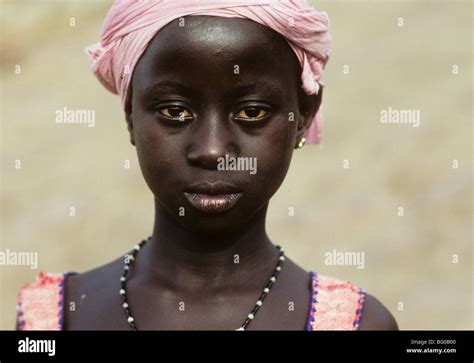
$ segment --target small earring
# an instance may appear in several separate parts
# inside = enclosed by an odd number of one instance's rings
[[[301,148],[305,145],[306,139],[303,137],[300,141],[298,145],[298,148]]]

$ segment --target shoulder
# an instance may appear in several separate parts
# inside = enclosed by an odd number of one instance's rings
[[[96,292],[105,288],[109,285],[112,278],[117,276],[117,275],[123,266],[123,259],[119,258],[109,263],[104,265],[69,277],[67,281],[67,292],[70,297],[77,293],[92,292]]]
[[[65,296],[65,330],[81,330],[92,329],[96,330],[109,329],[117,329],[124,328],[117,324],[117,316],[121,316],[122,312],[121,307],[121,303],[119,294],[120,278],[123,267],[123,259],[120,258],[110,263],[102,266],[68,278]],[[109,312],[104,315],[104,311]]]
[[[67,285],[65,295],[67,303],[71,303],[73,308],[77,308],[87,306],[89,301],[96,301],[104,297],[110,291],[115,291],[118,283],[121,269],[123,265],[121,257],[119,259],[102,266],[68,277],[66,285]],[[114,280],[116,280],[117,284],[113,284]]]
[[[117,287],[119,283],[120,270],[123,265],[121,258],[108,264],[83,273],[70,272],[62,273],[38,273],[34,281],[23,285],[19,290],[16,307],[17,313],[16,330],[63,330],[76,327],[80,329],[82,327],[81,322],[87,323],[83,317],[88,316],[99,321],[102,309],[98,310],[96,307],[108,306],[118,293]],[[114,280],[118,281],[114,284]]]
[[[365,294],[365,298],[364,309],[360,322],[359,330],[399,330],[396,320],[386,307],[377,299],[373,296],[369,294]]]

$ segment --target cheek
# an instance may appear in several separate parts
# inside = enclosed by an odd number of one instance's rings
[[[274,123],[275,127],[268,128],[265,138],[261,139],[256,142],[256,150],[258,170],[255,176],[257,184],[263,187],[261,191],[269,198],[276,192],[283,182],[289,168],[293,152],[294,139],[296,132],[296,124],[287,120],[286,116],[282,116]]]
[[[152,192],[156,195],[161,191],[167,190],[167,184],[172,184],[168,181],[172,178],[173,173],[176,168],[177,162],[176,158],[178,154],[168,142],[167,136],[160,133],[160,128],[154,127],[154,120],[142,118],[134,126],[135,143],[140,167],[145,180]]]

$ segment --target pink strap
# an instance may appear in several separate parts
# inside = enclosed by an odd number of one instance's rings
[[[358,330],[363,311],[365,298],[365,291],[356,287],[349,282],[343,281],[336,278],[319,275],[313,272],[311,273],[312,287],[312,298],[310,311],[307,323],[307,330]]]
[[[20,330],[62,330],[63,326],[64,283],[65,278],[68,274],[47,274],[40,272],[37,276],[35,282],[23,286],[20,291],[17,297],[17,306],[18,324]]]

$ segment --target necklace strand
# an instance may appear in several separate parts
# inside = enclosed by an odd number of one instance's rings
[[[125,261],[123,273],[120,279],[120,288],[119,293],[122,299],[122,307],[125,313],[130,329],[136,331],[137,329],[134,317],[132,316],[127,296],[126,288],[127,276],[130,270],[132,264],[135,260],[138,253],[145,243],[151,240],[151,236],[139,242],[129,254],[125,256]],[[247,316],[245,320],[241,326],[234,330],[246,330],[250,322],[254,320],[257,313],[263,304],[264,300],[275,283],[276,279],[282,268],[283,263],[285,260],[284,251],[281,247],[277,245],[279,251],[279,255],[277,265],[272,275],[268,281],[251,312]]]

